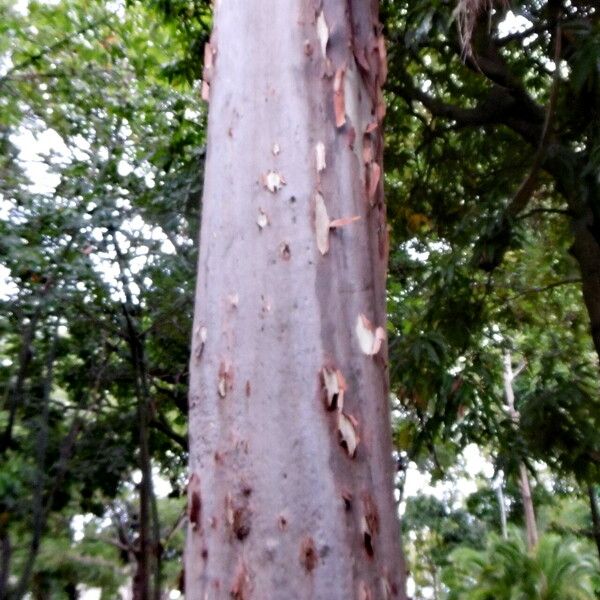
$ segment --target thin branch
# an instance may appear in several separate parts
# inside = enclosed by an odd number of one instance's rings
[[[167,437],[172,440],[176,443],[186,452],[188,451],[188,443],[186,437],[175,432],[166,421],[162,415],[161,416],[150,421],[150,426],[164,434]]]
[[[185,524],[187,517],[187,505],[184,505],[181,511],[176,520],[172,526],[168,531],[165,536],[163,540],[163,546],[166,546],[174,534]]]
[[[499,122],[499,116],[503,113],[503,107],[496,98],[491,102],[487,99],[474,108],[466,108],[451,104],[446,103],[431,96],[416,86],[411,83],[406,82],[401,86],[392,86],[391,91],[397,94],[410,104],[414,100],[420,102],[431,113],[435,116],[455,121],[462,126],[478,126],[495,123]]]
[[[544,292],[557,287],[564,285],[577,284],[582,282],[582,278],[565,278],[567,279],[560,280],[541,287],[535,287],[524,290],[508,298],[507,303],[517,298],[527,295]]]
[[[517,367],[513,372],[513,380],[517,378],[520,374],[526,367],[527,366],[527,362],[526,360],[522,360]]]
[[[573,215],[572,211],[568,209],[564,209],[546,208],[541,207],[532,209],[518,216],[518,220],[522,220],[528,218],[537,214],[556,214],[569,217]]]
[[[529,202],[537,186],[538,178],[546,156],[547,144],[554,119],[560,81],[561,34],[560,23],[556,27],[554,60],[555,68],[555,73],[540,140],[531,168],[528,174],[521,184],[515,195],[506,210],[506,216],[510,219],[514,219],[525,207]]]
[[[115,539],[102,537],[88,537],[87,539],[92,542],[98,542],[107,544],[127,553],[133,553],[134,549],[130,545]]]
[[[108,22],[109,17],[106,16],[96,21],[89,23],[65,37],[33,54],[27,57],[20,62],[12,66],[0,79],[0,87],[11,78],[12,74],[26,68],[41,59],[46,55],[51,53],[69,44],[73,39],[91,29]]]

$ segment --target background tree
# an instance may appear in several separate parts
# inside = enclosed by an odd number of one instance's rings
[[[534,472],[534,459],[546,461],[559,476],[575,476],[584,492],[598,483],[597,416],[598,412],[597,359],[593,343],[596,302],[589,298],[597,281],[583,264],[596,252],[590,249],[582,263],[581,246],[594,240],[594,226],[591,220],[597,194],[595,179],[595,126],[577,119],[598,109],[597,63],[591,67],[598,37],[597,14],[591,3],[525,2],[505,6],[485,3],[466,15],[471,28],[469,48],[461,44],[453,5],[444,2],[390,3],[384,4],[391,66],[388,89],[393,119],[388,121],[388,195],[393,227],[389,308],[396,335],[391,339],[392,385],[398,397],[398,446],[425,469],[440,477],[453,465],[460,450],[472,441],[491,451],[496,467],[512,478],[521,460]],[[502,406],[501,355],[505,348],[527,363],[516,390],[521,421],[517,427],[508,420]],[[464,3],[460,7],[476,7],[479,3]]]
[[[2,418],[2,594],[18,597],[49,576],[42,562],[60,531],[53,525],[59,515],[104,514],[138,468],[144,475],[138,492],[145,510],[132,539],[141,562],[153,568],[144,569],[137,590],[152,588],[156,598],[161,588],[162,534],[172,523],[162,523],[151,486],[151,470],[162,469],[177,495],[183,490],[187,356],[195,250],[194,237],[200,179],[196,162],[204,150],[200,103],[188,88],[175,89],[165,75],[168,60],[177,60],[177,36],[137,2],[126,10],[102,3],[65,2],[54,5],[30,3],[21,15],[14,6],[2,5],[5,73],[0,78],[3,176],[2,266],[7,288],[2,300],[2,387],[5,400]],[[49,151],[32,156],[27,144],[37,141]],[[67,578],[67,570],[52,569],[54,579]],[[114,588],[106,583],[105,597],[114,597]],[[151,32],[145,27],[150,17],[157,21]],[[54,582],[51,589],[63,589],[62,583]],[[162,278],[174,284],[163,289]]]

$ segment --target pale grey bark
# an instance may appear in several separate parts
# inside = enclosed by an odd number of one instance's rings
[[[528,472],[524,463],[520,460],[519,465],[519,483],[524,513],[524,518],[526,527],[527,545],[530,550],[534,548],[538,542],[538,532]],[[504,385],[508,411],[510,417],[517,423],[519,419],[519,415],[515,408],[515,401],[513,385],[513,381],[521,369],[517,372],[513,372],[511,355],[508,350],[504,356]]]
[[[505,501],[502,485],[502,481],[500,481],[496,490],[499,505],[500,519],[502,538],[504,539],[508,539],[507,521]]]
[[[208,144],[190,380],[190,445],[189,524],[186,557],[186,598],[292,599],[404,598],[405,570],[393,493],[386,343],[378,350],[385,321],[385,278],[387,263],[387,233],[380,175],[382,147],[380,85],[386,68],[375,3],[362,0],[223,0],[217,2],[213,34],[205,59],[205,95],[210,97]],[[323,203],[329,220],[359,216],[359,221],[323,230]],[[353,453],[354,433],[360,438]]]

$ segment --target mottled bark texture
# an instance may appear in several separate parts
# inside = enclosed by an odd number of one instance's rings
[[[381,176],[383,103],[380,90],[385,74],[385,51],[375,0],[224,0],[216,3],[213,35],[205,53],[204,97],[210,100],[207,156],[196,308],[191,359],[189,524],[186,557],[186,598],[190,600],[219,599],[404,599],[405,569],[401,553],[398,519],[392,491],[392,453],[388,400],[385,295],[387,233]]]

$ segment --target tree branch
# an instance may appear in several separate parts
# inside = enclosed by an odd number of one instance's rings
[[[543,165],[547,150],[547,144],[552,127],[558,95],[560,80],[561,35],[560,25],[557,25],[555,39],[555,52],[554,57],[555,71],[552,88],[547,108],[542,132],[532,166],[528,174],[521,184],[515,195],[506,210],[505,215],[512,220],[524,209],[529,202],[537,186],[538,176]]]
[[[557,214],[568,217],[572,216],[572,212],[568,209],[561,209],[547,208],[541,207],[539,208],[535,208],[525,213],[521,214],[518,218],[520,220],[528,218],[536,214],[542,214],[546,213],[551,214]]]
[[[581,278],[566,278],[549,284],[545,286],[537,287],[530,288],[522,291],[508,298],[507,303],[515,299],[523,296],[532,294],[536,293],[540,293],[564,285],[575,284],[583,282]]]
[[[77,30],[67,36],[31,55],[11,67],[4,75],[0,77],[0,89],[5,82],[11,78],[12,74],[29,66],[41,59],[46,55],[55,51],[70,43],[73,39],[91,29],[108,22],[109,17],[105,16],[97,21],[92,22]]]
[[[150,423],[151,426],[165,435],[176,443],[186,452],[188,451],[188,443],[186,437],[175,432],[166,421],[162,415],[159,418],[155,417]]]

